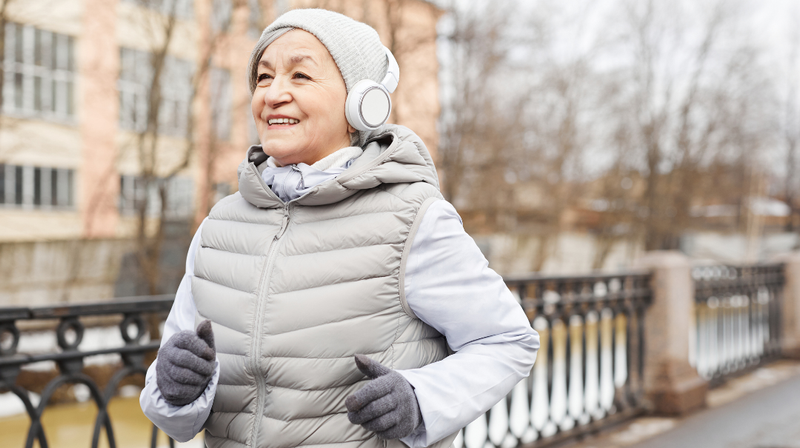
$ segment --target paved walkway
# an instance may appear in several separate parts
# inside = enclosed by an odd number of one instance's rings
[[[681,419],[659,418],[644,418],[638,419],[612,432],[570,446],[570,448],[610,448],[615,447],[638,448],[800,448],[800,363],[779,362],[732,381],[720,388],[713,390],[709,395],[709,408]]]

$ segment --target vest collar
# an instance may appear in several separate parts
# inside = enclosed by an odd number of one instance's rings
[[[355,194],[359,191],[377,187],[383,184],[426,182],[438,187],[438,178],[431,158],[424,144],[419,137],[407,128],[397,125],[386,125],[365,144],[363,154],[355,160],[349,168],[337,177],[324,182],[311,189],[304,195],[289,202],[306,206],[327,205],[341,201]],[[247,201],[259,208],[280,208],[286,204],[266,185],[260,174],[266,166],[267,157],[259,144],[248,148],[246,159],[238,166],[239,192]]]

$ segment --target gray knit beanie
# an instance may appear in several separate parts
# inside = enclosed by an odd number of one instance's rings
[[[370,26],[338,13],[322,9],[297,9],[288,12],[280,16],[271,24],[265,28],[251,55],[248,68],[249,86],[252,95],[256,87],[258,62],[266,48],[279,37],[293,29],[301,29],[314,35],[328,50],[339,69],[349,93],[353,86],[361,80],[368,79],[380,83],[388,71],[388,64],[384,49],[377,32]],[[353,139],[353,145],[362,146],[370,133],[358,131],[357,139]],[[343,105],[341,113],[345,113]]]

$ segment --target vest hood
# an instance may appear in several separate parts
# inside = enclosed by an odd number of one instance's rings
[[[305,206],[326,205],[338,202],[355,194],[361,190],[367,190],[386,184],[425,182],[439,189],[438,176],[430,154],[421,139],[412,131],[404,126],[387,124],[374,133],[362,148],[364,152],[349,168],[337,177],[316,186],[303,196],[292,201]],[[285,205],[266,184],[261,177],[268,156],[259,144],[249,147],[245,160],[238,167],[239,190],[243,198],[253,205],[260,208],[279,208]]]

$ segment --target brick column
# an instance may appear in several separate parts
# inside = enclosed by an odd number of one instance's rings
[[[785,286],[783,291],[781,317],[781,331],[782,345],[781,349],[784,356],[796,359],[800,359],[800,251],[778,256],[776,261],[784,263]]]
[[[116,38],[117,0],[84,0],[83,32],[79,42],[78,54],[80,131],[83,144],[79,203],[83,224],[83,236],[88,238],[115,237],[119,214],[117,208],[120,180],[116,165],[117,155],[116,135],[119,116],[117,81],[119,69],[119,51]]]
[[[647,252],[637,263],[639,267],[653,270],[653,303],[646,313],[644,329],[645,334],[644,375],[645,398],[653,411],[660,414],[680,415],[705,406],[706,400],[707,382],[698,376],[697,372],[689,363],[689,327],[694,309],[694,285],[691,276],[691,266],[687,257],[678,252],[666,251]]]

